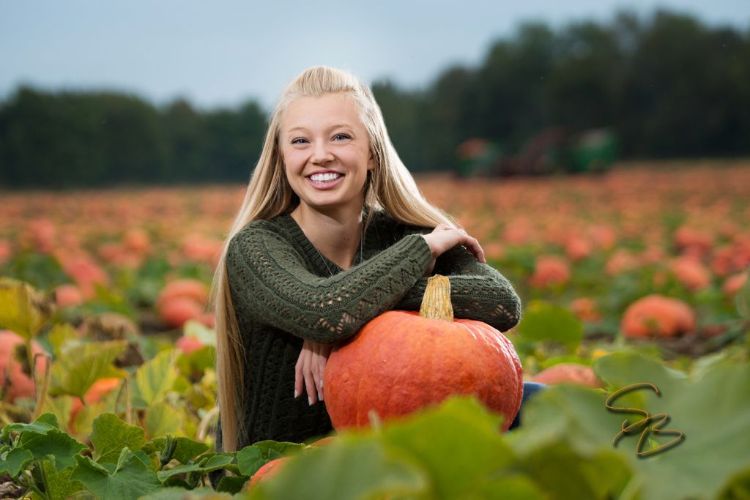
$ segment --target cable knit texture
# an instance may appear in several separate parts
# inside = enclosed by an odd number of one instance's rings
[[[421,234],[430,233],[431,229],[400,224],[381,212],[375,212],[365,234],[362,256],[350,269],[344,270],[318,253],[294,219],[288,214],[265,220],[254,220],[233,237],[228,248],[226,263],[231,295],[247,357],[246,373],[248,377],[242,412],[247,431],[239,437],[238,449],[260,440],[301,442],[329,433],[332,429],[324,404],[309,405],[306,397],[294,398],[294,370],[304,339],[325,343],[335,343],[354,335],[364,324],[384,311],[394,309],[418,310],[427,281],[426,272],[432,259],[429,246]],[[507,279],[489,265],[480,263],[464,247],[456,247],[438,258],[433,272],[449,276],[455,317],[482,320],[503,332],[519,322],[521,307],[520,300]],[[221,449],[220,427],[217,433],[217,448]]]

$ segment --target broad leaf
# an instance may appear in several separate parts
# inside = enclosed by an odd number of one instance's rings
[[[144,426],[147,436],[151,439],[169,434],[174,434],[181,433],[183,418],[182,413],[165,402],[159,402],[147,408],[145,418]]]
[[[46,434],[53,430],[59,429],[57,417],[51,413],[44,413],[35,421],[29,424],[21,423],[12,423],[7,425],[2,428],[1,439],[4,443],[10,441],[11,434],[21,434],[25,433]]]
[[[217,454],[198,464],[179,465],[171,469],[161,471],[157,473],[159,480],[163,482],[172,477],[181,474],[193,472],[207,473],[215,470],[222,469],[233,462],[234,458],[233,454]]]
[[[429,474],[432,495],[436,498],[464,498],[490,477],[492,473],[505,467],[514,460],[514,452],[503,440],[499,430],[502,417],[491,413],[474,398],[454,397],[445,402],[437,408],[417,415],[404,421],[393,422],[384,427],[382,438],[384,442],[410,458]]]
[[[122,449],[126,447],[132,450],[139,450],[145,443],[144,432],[142,428],[130,425],[112,413],[106,413],[96,418],[93,423],[93,432],[90,438],[94,448],[94,457],[98,462],[103,463],[108,462],[113,463],[117,462]]]
[[[342,436],[337,442],[328,446],[314,449],[293,458],[273,477],[266,481],[258,483],[251,493],[250,498],[277,499],[281,500],[303,498],[307,500],[318,500],[366,498],[375,498],[379,495],[389,493],[395,497],[423,495],[427,492],[428,482],[425,472],[405,458],[389,453],[384,445],[366,437]]]
[[[134,405],[140,407],[146,407],[162,401],[166,395],[172,388],[177,378],[177,371],[175,365],[176,351],[172,350],[165,350],[160,352],[153,358],[138,368],[135,375],[134,394]]]
[[[570,386],[551,387],[539,394],[524,410],[524,426],[513,433],[512,440],[517,449],[527,452],[556,440],[568,439],[578,453],[597,453],[604,448],[614,450],[625,459],[637,478],[642,499],[701,497],[714,497],[731,476],[747,467],[750,439],[750,365],[725,362],[708,367],[700,377],[690,377],[665,367],[657,361],[630,353],[617,353],[599,358],[593,365],[599,377],[616,388],[643,382],[655,384],[661,392],[661,397],[649,390],[642,390],[614,402],[614,406],[640,408],[652,414],[667,413],[672,419],[663,429],[684,432],[684,441],[674,447],[650,457],[639,458],[636,454],[637,434],[624,437],[613,448],[613,439],[627,418],[631,423],[641,420],[642,416],[608,411],[604,405],[609,393]],[[669,442],[675,436],[656,436],[652,433],[645,450]]]
[[[0,453],[0,474],[6,473],[15,478],[21,471],[25,469],[26,465],[34,459],[33,454],[29,450],[21,448],[16,448],[6,452]]]
[[[59,358],[63,356],[64,348],[67,343],[78,341],[79,335],[75,329],[68,323],[54,325],[48,334],[47,338],[52,347],[55,358]]]
[[[212,488],[199,488],[191,490],[187,490],[182,488],[172,487],[160,489],[156,492],[140,497],[140,500],[230,500],[234,497],[231,494],[215,492]]]
[[[285,455],[292,454],[300,451],[304,449],[304,445],[296,443],[287,442],[265,441],[259,441],[238,451],[236,454],[238,468],[241,474],[247,476],[251,476],[261,467],[267,462]]]
[[[0,329],[9,329],[27,340],[35,337],[46,320],[45,316],[39,306],[41,299],[37,291],[25,283],[7,278],[1,278],[0,283]]]
[[[43,468],[45,483],[47,490],[47,497],[51,499],[65,499],[76,498],[76,494],[84,490],[84,485],[71,477],[75,468],[70,467],[58,470],[53,456],[40,461]]]
[[[158,489],[161,485],[154,471],[132,452],[125,447],[118,458],[117,464],[113,471],[84,456],[77,456],[77,466],[73,472],[72,477],[84,484],[86,488],[99,497],[110,500],[127,500],[140,497]]]
[[[583,337],[583,324],[573,313],[562,307],[541,301],[532,301],[525,309],[523,317],[516,330],[520,335],[520,340],[525,343],[530,343],[546,341],[551,341],[564,345],[571,353],[579,345]]]
[[[193,459],[209,449],[208,445],[185,437],[174,437],[173,439],[175,446],[171,458],[183,464],[187,464]],[[167,440],[164,436],[151,440],[143,446],[143,450],[147,453],[152,453],[156,452],[160,454],[164,451]]]
[[[30,451],[35,458],[40,459],[50,455],[54,456],[56,466],[61,470],[71,466],[75,464],[75,458],[81,450],[85,449],[86,447],[62,431],[54,429],[42,434],[31,432],[26,432],[21,435],[19,440],[18,447]]]
[[[83,397],[86,392],[98,379],[109,377],[124,377],[126,372],[115,367],[113,363],[118,356],[126,349],[127,343],[123,341],[109,341],[75,345],[64,350],[61,357],[52,365],[50,395],[66,394],[79,397]]]

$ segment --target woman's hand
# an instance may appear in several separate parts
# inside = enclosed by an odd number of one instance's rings
[[[430,233],[423,236],[427,242],[432,253],[432,261],[427,274],[431,274],[434,268],[436,258],[457,245],[463,245],[474,255],[479,262],[486,263],[484,252],[477,239],[470,236],[463,228],[455,227],[445,224],[440,224]]]
[[[309,405],[315,404],[318,400],[323,401],[323,374],[326,363],[332,349],[332,345],[313,342],[315,341],[305,340],[299,357],[295,367],[295,387],[294,398],[299,397],[303,391],[303,384],[308,396]]]

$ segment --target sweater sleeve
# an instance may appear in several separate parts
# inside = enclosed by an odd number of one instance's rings
[[[354,335],[366,322],[383,312],[392,308],[426,271],[432,255],[427,242],[418,234],[407,235],[391,246],[364,262],[330,277],[320,277],[309,270],[298,252],[285,238],[271,230],[261,227],[249,227],[236,235],[229,244],[226,257],[227,273],[237,315],[248,314],[261,323],[279,328],[299,337],[323,343],[332,343]]]
[[[448,276],[451,286],[451,299],[455,317],[478,320],[488,324],[501,331],[507,331],[519,322],[521,315],[521,302],[511,283],[499,272],[490,265],[479,262],[470,251],[462,246],[457,246],[437,258],[433,273]],[[426,286],[427,278],[420,278],[394,308],[406,310],[419,310]],[[420,234],[426,231],[419,229]]]

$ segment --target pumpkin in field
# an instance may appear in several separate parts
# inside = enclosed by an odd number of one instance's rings
[[[533,381],[550,385],[560,384],[564,383],[580,385],[594,388],[598,388],[604,386],[598,378],[591,367],[573,363],[559,363],[543,370],[532,378]]]
[[[156,306],[163,323],[172,328],[182,327],[185,322],[191,319],[199,319],[204,313],[208,298],[208,290],[206,285],[198,280],[190,279],[180,279],[168,283],[159,295]]]
[[[270,461],[260,467],[246,484],[245,491],[249,490],[258,483],[262,481],[270,478],[277,474],[291,457],[281,457]]]
[[[632,338],[663,337],[672,337],[694,330],[696,322],[695,314],[687,304],[679,300],[655,294],[653,294],[637,300],[626,309],[621,324],[621,329],[625,337]]]
[[[503,431],[508,429],[520,407],[523,388],[521,363],[511,342],[501,333],[483,322],[465,319],[454,319],[450,298],[450,281],[445,277],[436,275],[429,279],[420,311],[388,311],[367,323],[352,341],[334,350],[328,359],[323,382],[326,407],[335,429],[365,426],[369,423],[369,415],[373,410],[382,420],[402,416],[439,402],[454,394],[473,394],[490,409],[504,416]]]

